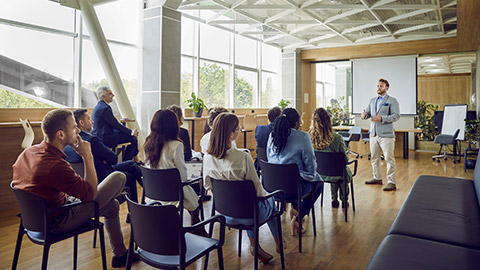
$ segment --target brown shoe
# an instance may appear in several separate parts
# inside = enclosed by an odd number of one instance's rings
[[[388,184],[383,187],[383,191],[391,191],[396,190],[396,185],[392,183],[386,183]]]
[[[373,184],[371,185],[375,184],[382,185],[382,180],[378,180],[373,178],[373,179],[365,181],[365,184]]]

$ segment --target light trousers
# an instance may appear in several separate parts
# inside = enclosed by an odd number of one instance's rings
[[[378,180],[382,180],[381,165],[381,161],[380,157],[382,151],[387,165],[387,182],[394,184],[396,183],[396,163],[394,155],[395,138],[388,138],[376,136],[370,138],[370,145],[371,159],[373,178]]]
[[[104,217],[105,228],[108,234],[112,251],[115,256],[122,256],[126,251],[123,239],[119,218],[119,203],[115,198],[120,195],[124,188],[126,180],[125,174],[118,172],[113,172],[104,179],[97,187],[97,196],[94,200],[99,203],[99,215]],[[69,211],[63,214],[58,222],[52,225],[52,231],[58,233],[68,232],[77,229],[88,221],[94,214],[94,208],[92,204],[87,204],[71,208]]]

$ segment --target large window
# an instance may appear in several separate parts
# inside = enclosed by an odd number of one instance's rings
[[[281,97],[279,74],[280,70],[280,49],[259,42],[233,33],[233,27],[218,28],[196,21],[185,15],[182,20],[181,103],[186,108],[185,100],[189,98],[192,92],[196,93],[203,99],[208,107],[218,106],[243,108],[254,107],[271,107],[277,104]],[[207,20],[216,14],[214,12],[200,11],[201,18]],[[191,14],[199,11],[184,12]],[[225,15],[220,18],[227,20]]]
[[[94,107],[97,101],[94,91],[99,85],[105,85],[107,81],[89,36],[88,29],[83,25],[83,39],[81,50],[76,45],[81,38],[77,22],[81,12],[62,6],[54,1],[16,0],[0,6],[0,18],[5,23],[0,25],[0,89],[5,90],[0,93],[0,99],[9,98],[18,99],[13,102],[2,102],[0,106],[21,107],[53,106],[58,107]],[[94,7],[96,11],[127,93],[132,105],[136,107],[138,70],[137,66],[138,52],[137,48],[141,6],[142,0],[120,0],[114,2]],[[82,99],[76,102],[74,86],[78,84]],[[78,67],[82,66],[81,75],[81,82],[77,81]]]

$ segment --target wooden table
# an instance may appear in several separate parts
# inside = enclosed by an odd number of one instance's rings
[[[409,155],[408,150],[408,144],[409,142],[408,133],[412,132],[413,133],[421,133],[422,131],[422,129],[417,129],[395,129],[395,132],[398,133],[402,133],[403,135],[403,158],[406,159],[407,159]],[[353,127],[351,126],[334,126],[333,129],[336,130],[340,131],[343,130],[349,130]],[[362,127],[362,132],[365,131],[365,132],[369,131],[369,129],[363,128]]]

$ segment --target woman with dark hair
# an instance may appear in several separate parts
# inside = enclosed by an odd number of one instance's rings
[[[261,197],[267,194],[261,184],[255,169],[251,155],[246,152],[233,148],[232,144],[238,136],[240,129],[238,117],[233,114],[229,113],[222,113],[216,117],[213,123],[210,140],[209,147],[203,161],[203,169],[206,189],[211,189],[211,178],[228,181],[234,181],[249,180],[253,182],[256,190],[257,196]],[[273,197],[267,200],[259,202],[259,218],[261,222],[269,218],[275,210],[275,202]],[[277,252],[280,252],[279,233],[275,220],[272,220],[267,223],[275,240]],[[261,262],[266,264],[274,257],[265,251],[259,246],[258,249],[258,256]],[[242,219],[226,217],[228,223],[234,224],[253,225],[253,219]],[[250,240],[250,251],[253,256],[254,250],[254,232],[248,229],[247,234]]]
[[[156,111],[151,122],[150,133],[147,137],[144,145],[145,161],[145,166],[154,169],[163,169],[178,168],[182,182],[187,181],[187,169],[184,158],[184,145],[179,139],[179,123],[176,115],[173,111],[166,109]],[[184,208],[190,212],[191,218],[191,223],[195,224],[199,222],[199,209],[198,196],[192,188],[191,186],[184,186]]]
[[[311,126],[309,131],[314,149],[323,152],[341,152],[345,154],[345,161],[348,161],[348,157],[345,153],[346,149],[346,146],[342,136],[333,132],[331,118],[328,112],[323,108],[317,108],[313,114]],[[346,192],[343,185],[336,183],[331,183],[332,208],[339,208],[338,193],[339,189],[342,202],[345,194],[348,196],[349,191],[348,184]],[[342,177],[330,176],[322,176],[322,178],[327,181],[340,181]],[[347,179],[350,183],[352,179],[352,171],[347,167],[347,172],[348,176]],[[342,207],[346,207],[343,204]]]
[[[274,127],[267,143],[267,155],[269,163],[280,164],[297,164],[300,174],[303,179],[302,184],[302,190],[305,194],[314,191],[314,203],[323,191],[323,182],[320,176],[316,171],[316,161],[312,144],[309,134],[305,132],[296,130],[300,127],[300,117],[295,108],[287,108],[282,111],[282,114],[275,119],[274,123]],[[302,200],[302,213],[297,213],[298,206],[293,203],[290,211],[291,221],[291,234],[295,235],[298,230],[298,225],[297,218],[298,214],[302,218],[309,213],[312,203],[310,196]]]
[[[184,146],[184,155],[185,161],[188,161],[192,159],[192,153],[190,141],[190,137],[187,129],[180,127],[179,137],[182,142],[183,142]],[[182,110],[179,106],[175,105],[171,105],[166,108],[170,110],[171,110],[177,115],[179,123],[179,126],[182,126],[183,124],[184,117],[183,116]]]

